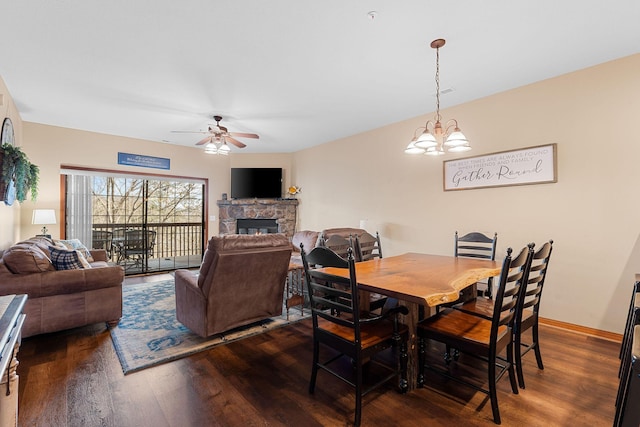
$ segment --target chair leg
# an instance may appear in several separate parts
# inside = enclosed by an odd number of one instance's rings
[[[356,367],[355,393],[356,404],[355,407],[355,417],[354,426],[356,427],[360,426],[361,422],[362,400],[362,394],[363,372],[363,368],[361,363],[358,363]]]
[[[319,342],[316,340],[314,340],[313,356],[312,369],[311,377],[309,387],[309,393],[313,395],[315,388],[317,375],[318,371],[319,353]]]
[[[541,355],[539,342],[538,335],[538,325],[536,322],[532,328],[532,334],[534,350],[538,367],[541,370],[545,369],[544,368]]]
[[[497,397],[496,382],[496,363],[495,356],[489,358],[488,375],[488,381],[489,393],[491,405],[494,421],[497,424],[501,424],[501,420],[499,412]]]
[[[514,362],[514,354],[513,343],[508,345],[506,350],[507,352],[508,374],[513,394],[519,394],[518,389],[518,384],[516,380],[516,373],[514,367],[515,363]],[[495,368],[495,362],[494,365]]]
[[[515,342],[514,344],[515,362],[518,381],[520,388],[525,389],[525,385],[522,364],[522,350],[521,333],[519,330],[514,333],[515,337],[514,338]]]

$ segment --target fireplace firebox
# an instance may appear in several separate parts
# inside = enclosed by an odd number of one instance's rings
[[[238,218],[236,223],[237,227],[237,234],[263,234],[278,233],[279,231],[277,221],[274,219],[248,219]]]

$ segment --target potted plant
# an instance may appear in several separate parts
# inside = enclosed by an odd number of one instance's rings
[[[31,192],[31,199],[35,201],[37,194],[37,188],[39,180],[39,170],[38,166],[31,164],[26,155],[20,148],[11,144],[4,144],[0,146],[0,159],[2,166],[0,177],[0,195],[6,204],[12,204],[13,200],[6,200],[7,192],[12,182],[15,187],[15,198],[21,202],[25,200],[28,192]]]

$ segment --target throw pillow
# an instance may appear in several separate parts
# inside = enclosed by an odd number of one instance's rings
[[[80,260],[81,255],[75,250],[64,250],[57,248],[54,246],[50,246],[49,249],[51,255],[51,259],[52,263],[56,270],[84,269],[82,262]]]
[[[48,256],[37,246],[27,243],[18,243],[8,248],[3,254],[2,260],[7,268],[15,274],[40,273],[46,271],[55,270]]]
[[[75,251],[78,255],[79,260],[82,265],[84,269],[88,269],[92,268],[91,264],[89,262],[84,256],[80,250],[75,250]]]
[[[84,256],[89,263],[94,261],[88,248],[78,239],[68,239],[66,240],[59,240],[59,242],[63,244],[67,249],[72,250],[79,250]]]

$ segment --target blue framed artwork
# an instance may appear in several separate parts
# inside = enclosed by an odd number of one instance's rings
[[[170,159],[136,154],[118,152],[118,164],[123,165],[143,167],[170,170]]]

